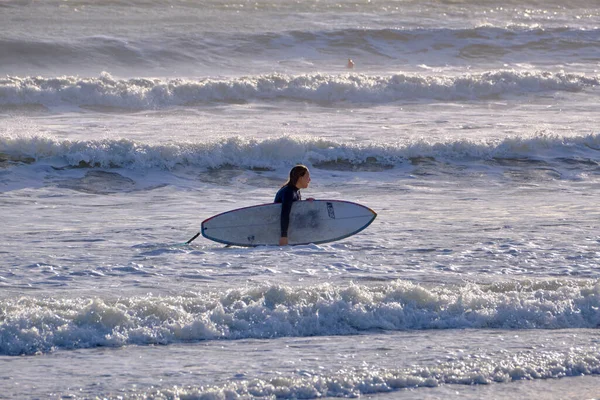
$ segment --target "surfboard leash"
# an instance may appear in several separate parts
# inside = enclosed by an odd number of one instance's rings
[[[197,238],[201,233],[199,232],[190,239],[186,242],[185,243],[186,245],[189,244]]]

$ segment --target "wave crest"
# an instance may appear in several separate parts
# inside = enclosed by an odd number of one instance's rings
[[[424,162],[455,162],[498,163],[502,165],[544,161],[563,164],[571,168],[578,166],[594,168],[598,166],[598,152],[600,148],[600,134],[566,137],[540,132],[530,137],[516,137],[490,141],[458,140],[443,142],[434,142],[423,139],[402,143],[343,143],[331,140],[285,136],[259,140],[240,137],[229,137],[207,142],[175,142],[164,144],[147,144],[128,139],[110,139],[81,141],[63,140],[41,135],[33,136],[0,136],[0,162],[6,164],[31,163],[45,161],[75,167],[89,167],[173,170],[180,167],[206,168],[211,169],[227,167],[274,170],[288,167],[296,163],[302,163],[325,169],[373,170],[378,171],[405,164],[418,164]]]
[[[459,328],[547,329],[566,328],[597,328],[599,319],[600,286],[596,281],[566,282],[548,281],[489,286],[473,284],[457,287],[422,287],[409,282],[399,281],[388,285],[373,287],[354,285],[340,288],[329,285],[301,288],[274,285],[231,290],[225,294],[211,293],[187,297],[133,297],[116,300],[106,300],[97,298],[51,299],[20,298],[0,301],[2,320],[0,324],[0,354],[7,355],[44,353],[57,348],[83,348],[99,346],[123,346],[129,344],[166,344],[186,341],[293,336],[347,335],[370,330],[440,329]]]
[[[337,103],[361,104],[366,106],[404,101],[424,100],[463,101],[550,91],[577,91],[600,85],[600,77],[581,74],[541,72],[523,72],[507,70],[456,76],[427,76],[404,74],[385,76],[354,74],[330,75],[326,74],[292,75],[275,74],[223,79],[202,79],[198,80],[137,78],[125,80],[113,78],[109,73],[103,73],[99,78],[84,78],[69,76],[51,78],[35,77],[9,77],[0,79],[0,105],[11,106],[42,105],[47,107],[60,106],[88,107],[97,106],[124,109],[148,109],[217,103],[239,103],[257,101],[299,101],[328,104]]]

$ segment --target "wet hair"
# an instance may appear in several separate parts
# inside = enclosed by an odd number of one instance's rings
[[[300,177],[302,177],[308,172],[308,168],[303,165],[299,164],[295,166],[290,170],[289,178],[285,184],[282,186],[285,186],[289,184],[296,186],[297,183]]]

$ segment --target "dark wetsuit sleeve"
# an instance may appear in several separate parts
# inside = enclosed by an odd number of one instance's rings
[[[281,202],[282,206],[281,209],[281,237],[288,237],[288,230],[290,218],[290,214],[293,203],[295,201],[294,190],[284,190],[282,194]]]

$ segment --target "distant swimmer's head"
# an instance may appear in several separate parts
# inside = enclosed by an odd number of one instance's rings
[[[351,69],[354,68],[354,63],[352,59],[348,59],[347,66],[347,68]]]
[[[290,184],[294,185],[297,189],[303,189],[308,187],[311,180],[310,177],[310,173],[307,167],[303,165],[296,165],[290,170],[289,179],[286,184]]]

